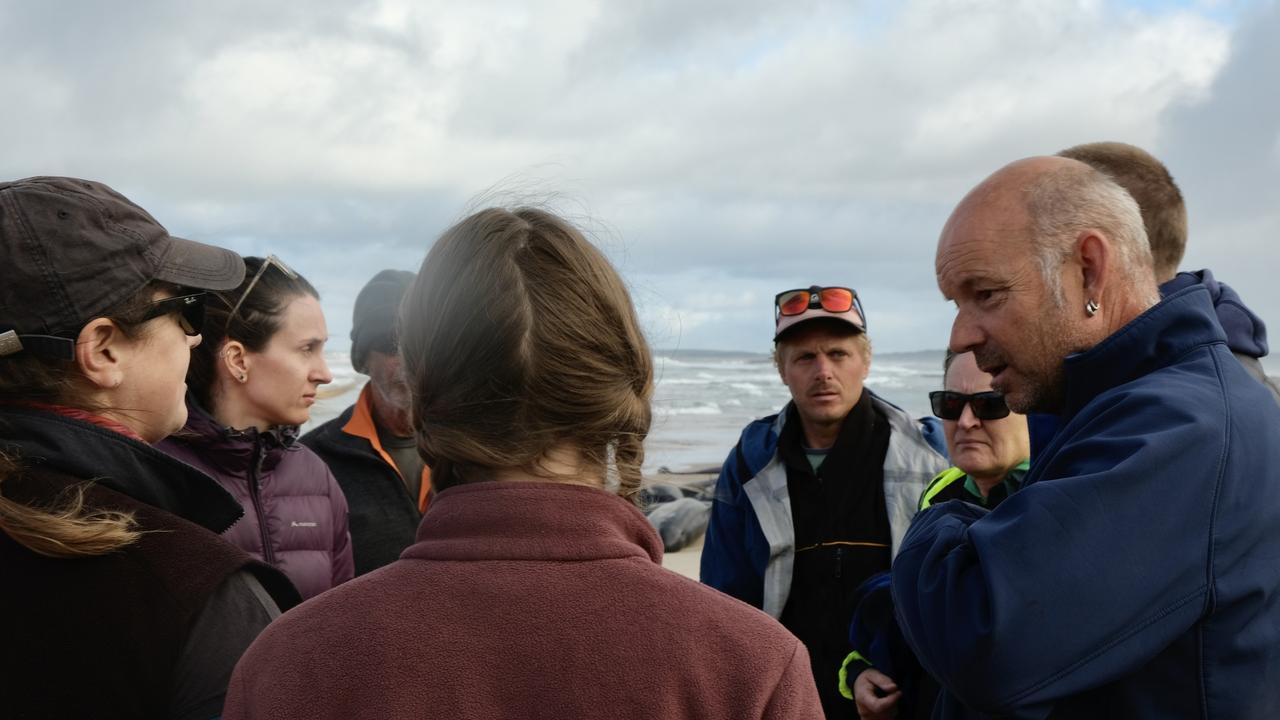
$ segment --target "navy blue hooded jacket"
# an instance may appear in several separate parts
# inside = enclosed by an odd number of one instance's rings
[[[1266,376],[1259,359],[1266,356],[1269,351],[1264,322],[1246,306],[1238,294],[1224,283],[1217,282],[1208,268],[1197,272],[1182,272],[1160,286],[1161,296],[1168,296],[1180,290],[1202,283],[1210,293],[1218,320],[1226,335],[1228,347],[1246,369],[1268,389],[1280,403],[1280,387]]]
[[[982,712],[1020,717],[1280,718],[1280,409],[1231,355],[1206,287],[1199,284],[1176,292],[1092,349],[1064,360],[1065,401],[1061,429],[1034,462],[1021,490],[991,512],[955,500],[921,512],[914,521],[893,566],[893,591],[901,630],[926,669],[947,687],[934,717],[964,717],[962,703]]]
[[[1196,272],[1182,272],[1160,286],[1160,294],[1164,297],[1200,283],[1209,291],[1217,318],[1225,333],[1227,346],[1249,373],[1269,390],[1280,404],[1280,385],[1267,377],[1259,360],[1269,354],[1265,323],[1246,306],[1238,294],[1229,286],[1216,280],[1210,270],[1204,269]],[[1028,415],[1032,457],[1037,457],[1051,439],[1060,424],[1055,416],[1035,413]]]

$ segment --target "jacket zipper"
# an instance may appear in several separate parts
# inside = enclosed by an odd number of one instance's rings
[[[250,469],[249,485],[251,502],[258,521],[258,527],[262,544],[264,561],[274,567],[276,563],[266,528],[266,519],[264,515],[260,497],[259,476],[262,454],[262,445],[261,438],[255,437],[254,449]]]
[[[421,519],[421,511],[419,507],[418,498],[413,496],[406,485],[402,475],[397,467],[392,466],[390,469],[394,477],[395,484],[399,487],[402,497],[405,498],[415,517]]]

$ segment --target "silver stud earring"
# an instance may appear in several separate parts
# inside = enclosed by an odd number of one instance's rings
[[[1088,316],[1092,317],[1096,315],[1100,308],[1099,304],[1094,300],[1094,299],[1090,299],[1086,304],[1085,309]]]
[[[243,374],[242,374],[238,376],[238,380],[241,382],[245,382],[247,379],[247,375]]]

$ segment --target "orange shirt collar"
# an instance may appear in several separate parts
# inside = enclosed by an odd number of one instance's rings
[[[382,447],[372,415],[371,383],[366,383],[362,389],[350,419],[342,428],[342,432],[367,440],[383,460],[394,469],[398,468],[391,457]],[[430,492],[430,469],[424,465],[418,499],[419,512],[425,512]]]

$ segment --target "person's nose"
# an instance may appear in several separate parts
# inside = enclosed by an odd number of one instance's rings
[[[982,422],[976,415],[973,410],[971,402],[966,402],[960,417],[957,422],[962,429],[970,430],[979,427]]]
[[[312,381],[319,385],[332,383],[333,377],[332,373],[323,355],[319,355],[318,363],[313,372],[311,378]]]
[[[815,374],[818,379],[826,380],[832,378],[834,374],[833,371],[834,366],[831,360],[824,355],[817,355],[815,363]]]
[[[949,340],[949,347],[955,354],[962,354],[973,350],[983,341],[983,335],[976,322],[971,319],[965,311],[961,309],[953,322],[951,334]]]

